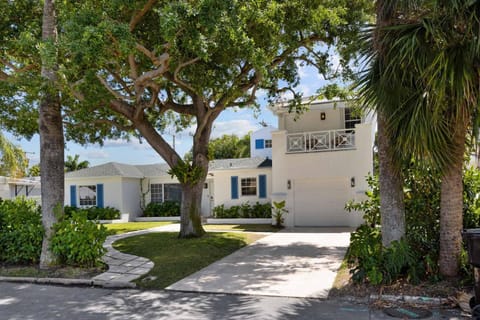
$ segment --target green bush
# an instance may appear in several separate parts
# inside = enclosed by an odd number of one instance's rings
[[[120,211],[118,209],[111,207],[100,208],[98,207],[80,208],[74,207],[66,206],[64,207],[65,217],[72,217],[74,212],[78,212],[85,213],[89,220],[110,220],[119,219],[121,215]]]
[[[213,216],[218,219],[227,218],[271,218],[272,216],[271,207],[270,203],[260,204],[262,203],[257,202],[253,205],[249,205],[249,201],[238,206],[232,206],[226,209],[223,204],[213,208]]]
[[[24,198],[15,198],[17,199],[0,201],[0,262],[15,264],[33,264],[38,263],[40,256],[44,230],[42,225],[40,208],[34,200],[28,200]]]
[[[143,216],[146,217],[171,217],[180,216],[180,206],[178,202],[172,201],[165,201],[161,203],[152,203],[152,202],[147,205],[143,212]]]
[[[360,203],[347,203],[346,209],[350,211],[355,210],[364,212],[365,224],[359,227],[356,232],[352,234],[350,247],[347,258],[355,281],[368,281],[374,284],[389,283],[401,278],[414,282],[424,279],[439,280],[438,269],[440,198],[441,174],[429,168],[417,166],[413,163],[403,170],[404,182],[404,194],[406,221],[406,236],[402,241],[393,243],[389,248],[383,248],[381,244],[378,183],[377,177],[368,177],[367,181],[371,191],[367,192],[368,199]],[[463,178],[464,190],[464,206],[463,215],[465,228],[480,228],[480,171],[476,169],[465,169]],[[461,269],[467,277],[470,273],[464,254]]]
[[[107,230],[103,225],[99,225],[95,222],[87,218],[86,211],[73,211],[70,217],[66,216],[53,226],[55,233],[51,241],[51,248],[54,254],[59,258],[59,262],[63,264],[84,267],[91,267],[98,266],[101,262],[101,258],[106,251],[103,244],[108,234]]]

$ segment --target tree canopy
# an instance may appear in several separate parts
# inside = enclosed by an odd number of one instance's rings
[[[65,172],[69,172],[78,170],[86,168],[88,168],[90,164],[87,160],[80,161],[79,158],[80,157],[77,153],[73,156],[71,155],[67,155],[67,158],[65,162]]]
[[[210,160],[217,159],[245,158],[250,156],[250,133],[242,137],[233,134],[231,135],[222,135],[221,137],[213,139],[209,142],[208,151],[208,156]],[[192,150],[190,150],[184,157],[186,161],[191,161],[192,157]]]

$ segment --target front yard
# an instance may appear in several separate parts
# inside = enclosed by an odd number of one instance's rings
[[[142,288],[151,289],[162,289],[228,255],[252,242],[257,240],[264,236],[263,234],[232,232],[217,232],[209,233],[201,238],[179,239],[177,232],[163,232],[141,235],[122,239],[114,243],[114,248],[122,252],[131,254],[147,258],[154,262],[155,266],[150,273],[136,281],[137,285]]]

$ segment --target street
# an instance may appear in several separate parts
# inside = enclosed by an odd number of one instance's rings
[[[117,290],[96,288],[55,286],[17,283],[0,282],[0,320],[50,320],[54,319],[83,320],[103,319],[114,320],[126,319],[130,320],[173,319],[321,319],[329,320],[340,319],[353,319],[357,320],[370,319],[394,319],[384,314],[381,310],[370,310],[367,305],[345,301],[298,298],[274,297],[247,295],[236,295],[197,293],[189,293],[169,291],[145,291],[129,289]],[[432,319],[447,319],[452,320],[461,319],[459,310],[432,310],[433,314]]]

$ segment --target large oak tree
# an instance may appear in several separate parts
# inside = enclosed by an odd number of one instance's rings
[[[96,1],[83,1],[81,6],[73,6],[68,10],[71,14],[64,26],[63,49],[66,57],[64,78],[71,90],[70,112],[65,119],[69,124],[69,136],[79,140],[100,141],[105,134],[116,134],[121,137],[132,135],[145,139],[169,165],[182,186],[181,237],[201,236],[204,232],[200,220],[201,194],[208,167],[208,145],[214,120],[227,108],[255,106],[257,92],[261,89],[266,90],[272,97],[280,92],[292,89],[298,82],[298,62],[314,65],[325,74],[329,69],[329,55],[334,45],[341,54],[345,72],[352,52],[351,46],[356,44],[355,37],[365,18],[370,1],[328,1],[314,0],[274,1],[260,0],[232,1],[216,0],[186,1]],[[167,125],[172,122],[181,127],[194,125],[192,162],[185,162],[167,142],[162,134]],[[96,124],[96,130],[92,130],[92,124]]]

